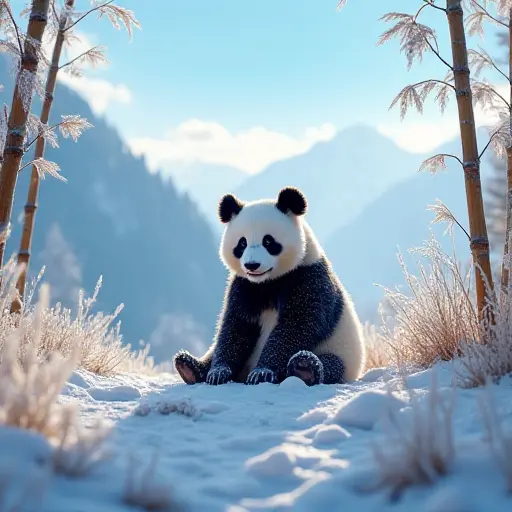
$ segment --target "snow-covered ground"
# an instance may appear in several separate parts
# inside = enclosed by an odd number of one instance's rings
[[[123,375],[113,378],[101,378],[82,371],[75,372],[63,391],[61,401],[78,403],[83,423],[92,426],[99,417],[113,426],[114,434],[110,442],[110,458],[100,464],[88,475],[75,478],[56,476],[46,469],[49,447],[41,437],[14,429],[0,429],[0,480],[9,483],[5,496],[9,505],[24,494],[23,510],[52,512],[121,511],[135,510],[122,502],[130,455],[136,461],[130,466],[142,475],[156,454],[156,474],[148,476],[148,483],[172,489],[185,510],[205,512],[212,511],[363,511],[496,512],[512,510],[512,499],[507,492],[507,482],[498,462],[500,453],[493,455],[483,424],[478,397],[490,400],[484,389],[456,390],[453,424],[455,456],[447,474],[429,486],[408,487],[398,501],[391,502],[387,488],[373,492],[364,491],[380,477],[372,446],[396,455],[395,463],[406,467],[411,449],[403,451],[408,439],[390,435],[389,413],[394,413],[399,425],[412,419],[411,394],[403,390],[399,377],[384,370],[372,370],[359,382],[348,385],[307,387],[299,379],[289,379],[279,386],[268,384],[249,386],[234,383],[217,387],[204,385],[186,386],[172,375],[150,378]],[[506,380],[491,389],[497,414],[505,431],[512,433],[512,381]],[[433,369],[408,376],[406,383],[421,405],[426,405]],[[453,398],[452,371],[447,363],[435,367],[440,398],[447,401]],[[426,423],[431,416],[423,414],[419,421]],[[3,504],[0,510],[11,510]]]

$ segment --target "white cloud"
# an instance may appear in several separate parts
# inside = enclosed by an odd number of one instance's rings
[[[60,81],[81,95],[89,104],[94,113],[97,115],[103,114],[107,109],[111,102],[115,101],[120,103],[129,104],[132,100],[132,94],[129,88],[123,84],[114,84],[106,80],[87,77],[75,78],[63,73],[59,76]]]
[[[84,76],[79,78],[67,74],[64,70],[60,71],[58,77],[59,81],[63,83],[81,95],[89,104],[91,108],[96,115],[101,115],[106,111],[111,102],[117,102],[127,104],[132,101],[132,94],[129,88],[124,84],[114,84],[104,79],[90,77],[86,74],[94,71],[90,65],[83,65]],[[76,33],[77,40],[73,40],[72,44],[67,47],[61,59],[61,64],[69,62],[98,44],[94,42],[94,36],[87,35],[83,33]],[[52,49],[45,43],[47,55],[51,56]],[[101,69],[106,64],[99,64],[96,69]]]
[[[421,153],[430,152],[443,143],[455,137],[458,133],[459,127],[457,118],[452,116],[449,117],[445,116],[438,122],[421,121],[413,122],[405,120],[399,124],[381,124],[377,126],[378,131],[382,134],[392,139],[399,147],[413,153]]]
[[[428,121],[420,115],[412,112],[408,114],[404,121],[391,124],[386,123],[382,123],[377,126],[378,131],[382,134],[392,139],[400,147],[414,153],[421,153],[430,152],[442,144],[456,137],[459,133],[459,121],[456,108],[456,104],[454,102],[444,115],[437,114],[437,120],[431,121],[431,116]],[[477,127],[488,126],[494,125],[498,120],[497,116],[491,111],[485,111],[479,106],[475,108],[475,120]],[[509,94],[507,85],[494,86],[498,92],[506,98]]]
[[[219,123],[197,119],[190,119],[168,132],[164,138],[158,139],[148,137],[134,138],[129,141],[130,146],[135,154],[145,154],[149,165],[154,170],[176,162],[183,163],[199,162],[229,165],[250,173],[258,172],[273,162],[307,152],[315,143],[332,139],[337,131],[332,124],[326,123],[318,127],[308,127],[302,136],[296,138],[258,126],[240,132],[232,133]]]

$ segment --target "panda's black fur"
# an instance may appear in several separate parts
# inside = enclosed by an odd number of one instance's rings
[[[174,358],[175,366],[185,382],[191,384],[203,382],[215,385],[231,381],[257,384],[262,382],[279,383],[289,376],[297,376],[309,385],[339,383],[345,381],[345,362],[339,354],[343,351],[352,359],[358,359],[357,350],[364,350],[360,345],[358,321],[349,298],[331,268],[330,263],[322,252],[311,261],[306,261],[307,247],[300,263],[281,275],[259,282],[254,282],[236,273],[231,273],[227,284],[223,309],[220,317],[215,341],[210,350],[200,359],[184,351],[179,352]],[[296,189],[288,188],[282,190],[273,206],[283,215],[301,216],[305,213],[307,205],[305,197]],[[229,223],[242,211],[245,205],[232,195],[226,195],[219,204],[219,217],[222,222]],[[355,318],[354,328],[351,323],[347,332],[354,333],[355,340],[342,340],[334,346],[331,341],[340,327],[348,304],[348,320]],[[250,362],[265,328],[262,318],[267,312],[276,317],[267,334],[257,361]],[[278,259],[283,248],[278,240],[267,234],[260,243],[272,256]],[[241,260],[249,243],[243,236],[231,244],[233,261]],[[258,268],[258,263],[244,262],[243,270]],[[322,347],[330,343],[336,350],[323,351]],[[351,343],[357,345],[353,356]],[[351,374],[358,374],[358,370],[353,370]]]

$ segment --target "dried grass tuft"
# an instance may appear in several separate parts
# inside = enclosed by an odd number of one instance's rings
[[[376,327],[367,322],[363,326],[363,334],[365,342],[366,352],[366,360],[365,371],[375,368],[381,368],[391,366],[393,359],[393,354],[391,349],[385,338],[378,332]]]
[[[389,328],[383,321],[383,339],[390,349],[393,363],[399,366],[429,367],[439,360],[450,360],[461,353],[461,344],[480,341],[480,331],[477,313],[471,286],[471,267],[466,272],[462,272],[455,258],[444,253],[436,240],[432,238],[423,247],[414,251],[429,261],[427,269],[420,261],[418,265],[419,277],[411,275],[404,262],[403,257],[399,253],[399,261],[408,287],[407,294],[400,291],[384,288],[387,300],[394,312],[394,326]]]
[[[22,321],[5,336],[1,349],[0,374],[0,425],[28,430],[41,434],[53,445],[52,466],[54,471],[69,476],[82,476],[89,472],[95,463],[103,459],[103,448],[107,435],[106,430],[99,428],[85,429],[81,426],[76,408],[71,404],[59,404],[59,395],[79,361],[79,339],[73,338],[69,345],[69,353],[65,356],[58,352],[47,353],[47,346],[43,348],[46,313],[49,308],[49,287],[46,283],[40,287],[39,300],[32,313],[30,323]]]
[[[124,345],[120,329],[120,322],[114,323],[123,309],[122,303],[112,314],[90,313],[96,302],[102,283],[100,276],[92,296],[87,298],[82,290],[80,293],[76,313],[58,303],[53,307],[45,307],[41,312],[39,335],[40,339],[38,356],[40,360],[45,360],[53,354],[58,353],[67,358],[77,351],[77,363],[79,367],[99,375],[107,376],[121,372],[134,372],[154,375],[164,370],[165,366],[156,365],[149,355],[150,345],[139,351],[133,351],[129,344]],[[21,270],[11,261],[4,267],[2,283],[0,290],[0,351],[11,333],[19,327],[24,333],[24,340],[20,344],[20,358],[24,358],[24,350],[35,336],[35,319],[36,309],[32,304],[33,294],[43,275],[44,268],[32,283],[20,312],[17,316],[9,314],[10,305],[17,292],[14,285]]]

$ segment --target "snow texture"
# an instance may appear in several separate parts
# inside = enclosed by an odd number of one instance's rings
[[[385,489],[362,493],[362,485],[370,485],[380,476],[372,447],[396,448],[389,440],[385,418],[392,414],[399,420],[411,417],[411,392],[419,404],[426,403],[433,370],[419,372],[405,378],[410,392],[404,390],[400,379],[390,371],[372,371],[365,379],[351,384],[309,387],[296,378],[287,379],[280,386],[266,383],[255,386],[231,383],[222,386],[186,385],[176,376],[141,377],[127,374],[105,379],[80,370],[73,373],[59,400],[78,404],[85,425],[93,425],[98,415],[114,429],[110,444],[111,457],[101,462],[87,475],[75,479],[52,473],[50,461],[52,451],[46,440],[36,434],[9,428],[0,428],[0,475],[5,493],[5,503],[10,506],[26,494],[22,511],[64,512],[93,510],[115,512],[134,510],[123,499],[130,457],[135,457],[137,467],[148,467],[156,452],[157,460],[154,479],[173,491],[183,510],[213,512],[345,510],[378,511],[475,512],[512,510],[512,497],[507,491],[507,480],[490,447],[478,403],[487,396],[484,389],[457,389],[453,416],[455,456],[449,472],[435,480],[433,484],[406,488],[398,501],[391,502]],[[504,379],[490,388],[503,432],[509,436],[512,432],[512,379]],[[452,369],[446,362],[436,366],[439,396],[448,396],[452,391]]]

